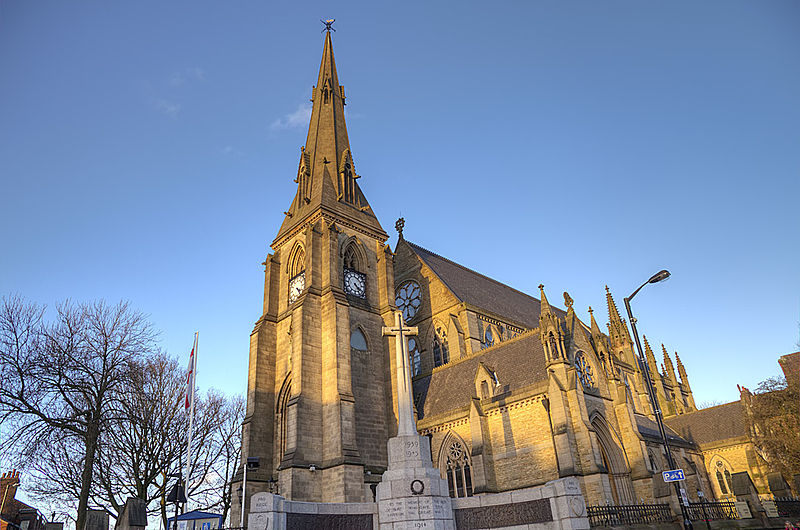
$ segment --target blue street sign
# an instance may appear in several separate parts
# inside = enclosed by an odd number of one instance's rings
[[[682,469],[671,470],[662,472],[662,475],[665,482],[672,482],[685,480],[684,473]]]

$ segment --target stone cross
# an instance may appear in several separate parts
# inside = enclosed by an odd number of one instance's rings
[[[398,436],[418,434],[413,417],[413,404],[411,384],[410,365],[408,353],[408,346],[406,336],[418,335],[418,327],[405,327],[401,311],[395,311],[395,327],[382,327],[382,336],[395,336],[396,346],[396,371],[398,394]]]

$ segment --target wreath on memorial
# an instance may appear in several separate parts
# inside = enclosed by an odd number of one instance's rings
[[[410,487],[412,495],[419,495],[423,493],[424,491],[424,484],[420,479],[419,481],[418,479],[411,482]]]

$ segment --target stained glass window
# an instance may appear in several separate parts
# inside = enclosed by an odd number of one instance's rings
[[[417,282],[411,280],[402,284],[396,291],[396,306],[402,311],[404,320],[407,322],[414,318],[418,311],[421,305],[421,288]]]
[[[584,387],[587,388],[594,386],[594,381],[593,370],[582,351],[579,351],[576,355],[575,362],[575,366],[580,380]]]

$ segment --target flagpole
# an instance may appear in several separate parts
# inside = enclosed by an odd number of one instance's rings
[[[186,480],[185,490],[186,492],[186,503],[188,508],[189,488],[189,483],[191,467],[191,451],[193,424],[193,419],[195,407],[195,392],[197,372],[197,364],[198,346],[199,332],[196,332],[195,335],[193,349],[193,359],[191,368],[192,372],[191,378],[191,388],[188,389],[191,393],[187,447]]]

